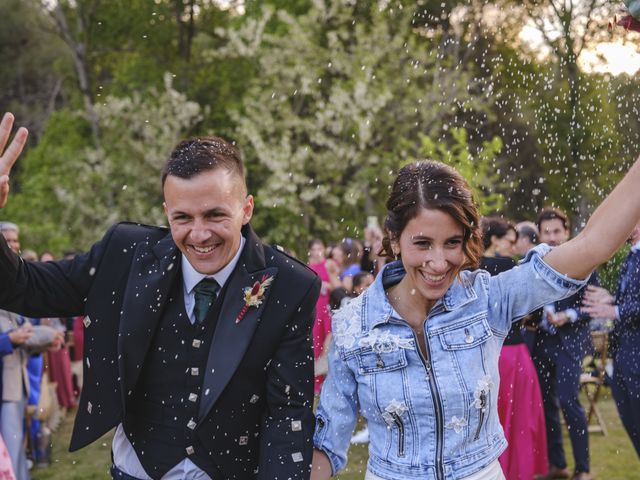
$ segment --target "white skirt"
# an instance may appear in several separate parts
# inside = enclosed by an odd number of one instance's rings
[[[468,477],[464,477],[464,480],[505,480],[505,478],[498,460],[496,460],[488,466],[482,470]],[[386,480],[368,471],[367,472],[364,480]]]

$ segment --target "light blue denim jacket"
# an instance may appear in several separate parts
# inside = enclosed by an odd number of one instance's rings
[[[324,384],[316,416],[315,447],[327,453],[334,475],[347,464],[346,454],[359,411],[367,420],[370,436],[368,469],[377,476],[392,480],[439,479],[460,479],[478,472],[497,459],[507,444],[497,415],[497,400],[499,384],[498,359],[501,347],[513,321],[542,306],[570,295],[586,283],[560,275],[541,259],[550,249],[547,245],[539,245],[518,266],[493,278],[484,270],[464,271],[432,309],[425,322],[427,356],[421,354],[412,330],[388,302],[384,290],[402,279],[405,273],[400,261],[388,264],[364,294],[351,301],[333,316],[333,343],[329,353],[329,374]]]

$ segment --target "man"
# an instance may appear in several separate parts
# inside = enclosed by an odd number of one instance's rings
[[[173,151],[161,174],[169,229],[125,223],[115,225],[85,254],[66,261],[23,264],[0,242],[0,305],[36,316],[53,315],[63,317],[85,315],[84,383],[70,448],[79,449],[117,426],[112,448],[113,457],[112,476],[119,479],[308,479],[312,448],[313,357],[310,333],[321,282],[301,263],[262,243],[248,224],[253,214],[253,197],[247,194],[243,165],[237,149],[222,139],[211,137],[183,141]],[[0,161],[0,208],[8,194],[6,176],[27,136],[21,128]],[[6,115],[0,128],[0,147],[5,145],[13,120]]]
[[[547,435],[547,443],[550,466],[548,475],[543,479],[570,478],[563,446],[559,409],[563,412],[571,442],[575,464],[574,480],[591,480],[590,475],[587,418],[578,397],[580,388],[579,378],[582,371],[582,360],[592,349],[589,325],[590,316],[579,310],[582,298],[583,289],[572,296],[547,306],[542,310],[537,312],[539,323],[532,355],[538,374],[543,398]],[[564,213],[555,208],[545,208],[539,215],[537,221],[540,242],[556,246],[568,241],[570,234],[568,219]],[[598,282],[594,273],[589,280],[590,285]]]
[[[515,253],[518,257],[523,258],[526,256],[527,252],[536,246],[538,241],[538,230],[535,224],[529,221],[518,222],[516,226],[517,238],[514,248]]]
[[[20,480],[29,478],[24,441],[24,425],[25,411],[30,392],[29,377],[27,369],[29,353],[22,347],[32,335],[33,331],[32,325],[25,319],[11,312],[0,310],[0,335],[2,346],[0,350],[3,356],[2,363],[2,384],[0,391],[2,398],[2,408],[0,418],[0,432],[6,444],[16,478]],[[9,222],[0,222],[0,236],[4,237],[11,250],[18,254],[20,250],[19,229],[17,225]]]
[[[610,354],[614,360],[612,391],[623,424],[639,457],[640,455],[640,222],[632,232],[629,239],[632,248],[622,265],[615,296],[611,296],[604,288],[588,286],[583,303],[583,310],[594,317],[614,319],[614,328],[610,336]]]

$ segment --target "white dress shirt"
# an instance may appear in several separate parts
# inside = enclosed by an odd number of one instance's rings
[[[214,278],[222,289],[236,266],[245,243],[245,238],[241,236],[241,240],[239,248],[232,260],[220,271],[212,275],[205,275],[196,271],[183,254],[181,262],[183,289],[185,309],[188,315],[189,320],[192,324],[196,321],[193,312],[195,304],[195,296],[193,290],[200,281],[205,278]],[[113,461],[116,467],[125,473],[141,480],[153,480],[146,473],[124,431],[121,422],[117,428],[112,443]],[[162,480],[212,480],[209,476],[186,457],[182,461],[169,470],[162,478]]]

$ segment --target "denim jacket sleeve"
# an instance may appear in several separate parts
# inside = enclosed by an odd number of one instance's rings
[[[487,277],[488,285],[488,308],[489,318],[494,327],[505,332],[509,330],[512,322],[537,309],[573,294],[586,284],[588,280],[576,280],[560,273],[544,262],[543,258],[552,248],[545,244],[540,244],[530,251],[517,267],[493,277]]]
[[[355,426],[359,408],[357,392],[357,383],[353,372],[342,358],[334,342],[333,341],[328,356],[329,372],[323,385],[320,398],[320,402],[316,414],[316,424],[314,436],[314,446],[326,454],[331,464],[333,475],[346,466],[348,449],[351,435]]]

